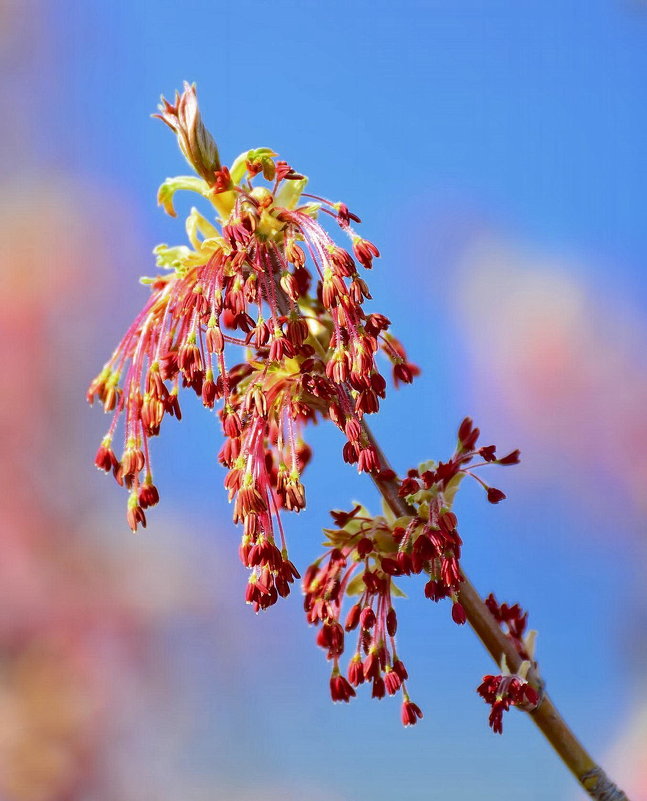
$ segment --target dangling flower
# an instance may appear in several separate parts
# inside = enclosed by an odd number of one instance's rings
[[[158,201],[174,217],[174,195],[179,190],[195,191],[214,205],[215,219],[209,220],[193,208],[186,221],[189,245],[155,248],[160,274],[142,281],[150,286],[150,296],[88,392],[89,403],[99,400],[114,417],[94,462],[130,491],[127,518],[132,530],[147,523],[144,511],[159,501],[148,442],[159,434],[167,416],[181,418],[179,395],[182,387],[194,391],[207,409],[216,409],[226,439],[218,458],[228,470],[224,484],[234,505],[234,521],[242,525],[241,560],[252,571],[245,598],[257,610],[266,608],[288,593],[298,573],[290,559],[279,514],[282,509],[298,512],[307,504],[302,474],[310,453],[302,438],[303,426],[318,418],[329,417],[345,435],[344,459],[367,473],[379,470],[379,460],[361,425],[363,415],[376,412],[387,387],[374,356],[381,350],[398,368],[399,381],[416,371],[411,365],[403,374],[404,350],[387,331],[390,324],[382,314],[367,315],[362,304],[370,295],[352,253],[337,244],[320,219],[330,215],[348,237],[357,261],[368,269],[379,254],[377,248],[353,232],[349,221],[360,222],[344,205],[302,194],[308,180],[266,147],[244,152],[228,167],[221,163],[217,147],[202,121],[194,87],[187,84],[172,104],[162,98],[159,117],[176,133],[180,148],[197,175],[168,179],[160,187]],[[125,448],[119,460],[111,448],[121,422]],[[238,348],[241,355],[232,363],[232,353]]]

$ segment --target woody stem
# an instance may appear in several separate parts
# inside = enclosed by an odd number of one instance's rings
[[[535,709],[527,712],[587,794],[598,801],[629,801],[626,795],[609,779],[604,771],[591,757],[562,717],[549,697],[541,691],[542,682],[536,674],[531,670],[527,679],[540,690],[540,703]],[[504,633],[475,588],[464,574],[459,597],[468,621],[498,666],[500,666],[504,657],[512,673],[517,672],[522,661],[512,642]],[[383,498],[397,517],[416,513],[398,494],[398,486],[395,479],[383,479],[376,473],[371,476]],[[389,463],[368,426],[362,422],[364,433],[378,454],[381,470],[390,469]]]

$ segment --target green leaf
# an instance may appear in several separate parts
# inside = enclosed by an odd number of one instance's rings
[[[354,577],[348,584],[346,590],[346,594],[350,596],[354,596],[359,595],[364,591],[365,585],[363,579],[363,574],[359,574]]]
[[[305,189],[308,182],[307,176],[297,180],[287,180],[283,182],[276,196],[275,205],[288,209],[294,209],[297,205],[302,194]]]
[[[464,474],[460,473],[454,476],[449,482],[446,488],[444,493],[444,497],[446,501],[450,508],[453,504],[456,494],[459,488],[460,484],[464,477]]]
[[[210,197],[210,188],[206,182],[201,178],[194,176],[179,176],[172,178],[167,178],[159,188],[157,197],[158,205],[163,206],[166,213],[173,217],[177,216],[173,203],[174,196],[177,191],[182,190],[197,192],[205,197]]]

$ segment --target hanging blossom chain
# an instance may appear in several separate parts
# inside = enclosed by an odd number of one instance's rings
[[[302,473],[312,454],[302,435],[305,423],[329,417],[346,435],[342,458],[366,473],[377,470],[378,458],[361,425],[363,415],[377,412],[387,386],[375,358],[379,350],[391,361],[394,382],[411,382],[418,369],[408,361],[402,345],[389,333],[390,321],[381,314],[364,312],[364,301],[372,297],[357,265],[368,270],[379,255],[377,247],[357,234],[351,224],[361,220],[344,205],[303,193],[308,180],[265,147],[243,153],[229,168],[221,164],[217,146],[201,120],[194,86],[186,85],[173,104],[163,99],[158,116],[176,133],[181,150],[198,175],[166,179],[157,197],[168,213],[175,217],[174,196],[178,190],[192,190],[213,204],[217,219],[213,223],[193,208],[185,223],[189,245],[156,247],[157,264],[164,272],[141,281],[150,286],[150,297],[87,392],[90,404],[98,399],[113,419],[96,455],[96,465],[128,490],[127,519],[131,529],[146,525],[146,510],[160,501],[151,463],[150,439],[158,435],[166,415],[180,419],[179,387],[193,390],[210,410],[217,405],[225,440],[218,459],[228,470],[224,483],[233,504],[233,519],[243,527],[239,558],[251,571],[245,599],[257,610],[267,608],[289,592],[298,572],[290,560],[279,513],[282,509],[299,512],[306,504]],[[321,222],[323,218],[337,224],[350,241],[350,250],[339,246]],[[124,446],[119,459],[114,451],[114,441],[121,423]],[[231,364],[236,347],[241,355]]]
[[[459,427],[457,448],[447,463],[429,462],[409,471],[403,480],[382,474],[381,479],[398,480],[398,493],[413,513],[397,518],[385,503],[382,516],[373,517],[361,504],[347,512],[331,511],[337,529],[326,529],[328,552],[309,567],[304,577],[305,607],[308,622],[320,626],[317,641],[333,664],[330,685],[332,700],[348,702],[360,684],[370,682],[373,699],[402,692],[401,718],[404,725],[414,725],[424,714],[411,700],[406,687],[408,672],[396,649],[397,615],[393,605],[394,598],[404,595],[394,579],[415,574],[425,574],[424,595],[433,602],[450,599],[452,620],[458,624],[466,623],[466,615],[459,598],[463,577],[460,564],[462,541],[457,529],[458,520],[452,509],[457,489],[467,475],[483,486],[490,503],[498,503],[506,497],[501,490],[489,486],[473,471],[488,464],[511,465],[519,462],[518,450],[497,459],[495,446],[476,447],[480,431],[467,417]],[[532,658],[525,649],[531,647],[532,638],[523,640],[526,618],[518,607],[497,606],[492,596],[487,602],[497,621],[507,625],[510,636],[527,666],[523,677],[485,677],[489,682],[486,702],[494,704],[491,723],[495,731],[501,731],[500,715],[512,704],[521,705],[521,696],[525,691],[527,704],[538,703],[535,691],[525,679]],[[344,676],[338,663],[345,647],[345,633],[358,629],[354,650]],[[350,607],[342,624],[343,601],[354,596],[359,598]]]

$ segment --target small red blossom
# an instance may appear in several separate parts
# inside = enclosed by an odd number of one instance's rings
[[[367,269],[372,269],[372,260],[380,255],[379,251],[376,246],[367,240],[357,237],[353,240],[353,249],[356,259]]]
[[[401,719],[404,726],[408,726],[415,725],[419,719],[422,719],[423,714],[417,704],[411,702],[406,696],[401,709]]]
[[[466,620],[467,620],[465,611],[463,607],[459,602],[455,602],[452,607],[452,618],[454,622],[460,625],[465,624]]]
[[[529,709],[535,708],[539,702],[539,696],[536,690],[522,677],[518,675],[485,675],[481,685],[477,688],[477,692],[491,707],[491,712],[489,718],[489,725],[495,733],[501,734],[503,730],[503,714],[513,706]]]
[[[526,642],[526,631],[528,619],[528,614],[517,603],[511,606],[505,603],[499,604],[492,593],[484,600],[490,612],[514,645],[522,659],[532,661],[534,655],[529,652]]]
[[[505,499],[506,495],[500,490],[492,487],[487,488],[487,498],[490,503],[496,504]]]
[[[333,671],[330,681],[330,689],[332,700],[335,702],[349,702],[351,697],[355,697],[356,693],[353,687],[345,677],[337,673],[336,675]]]

